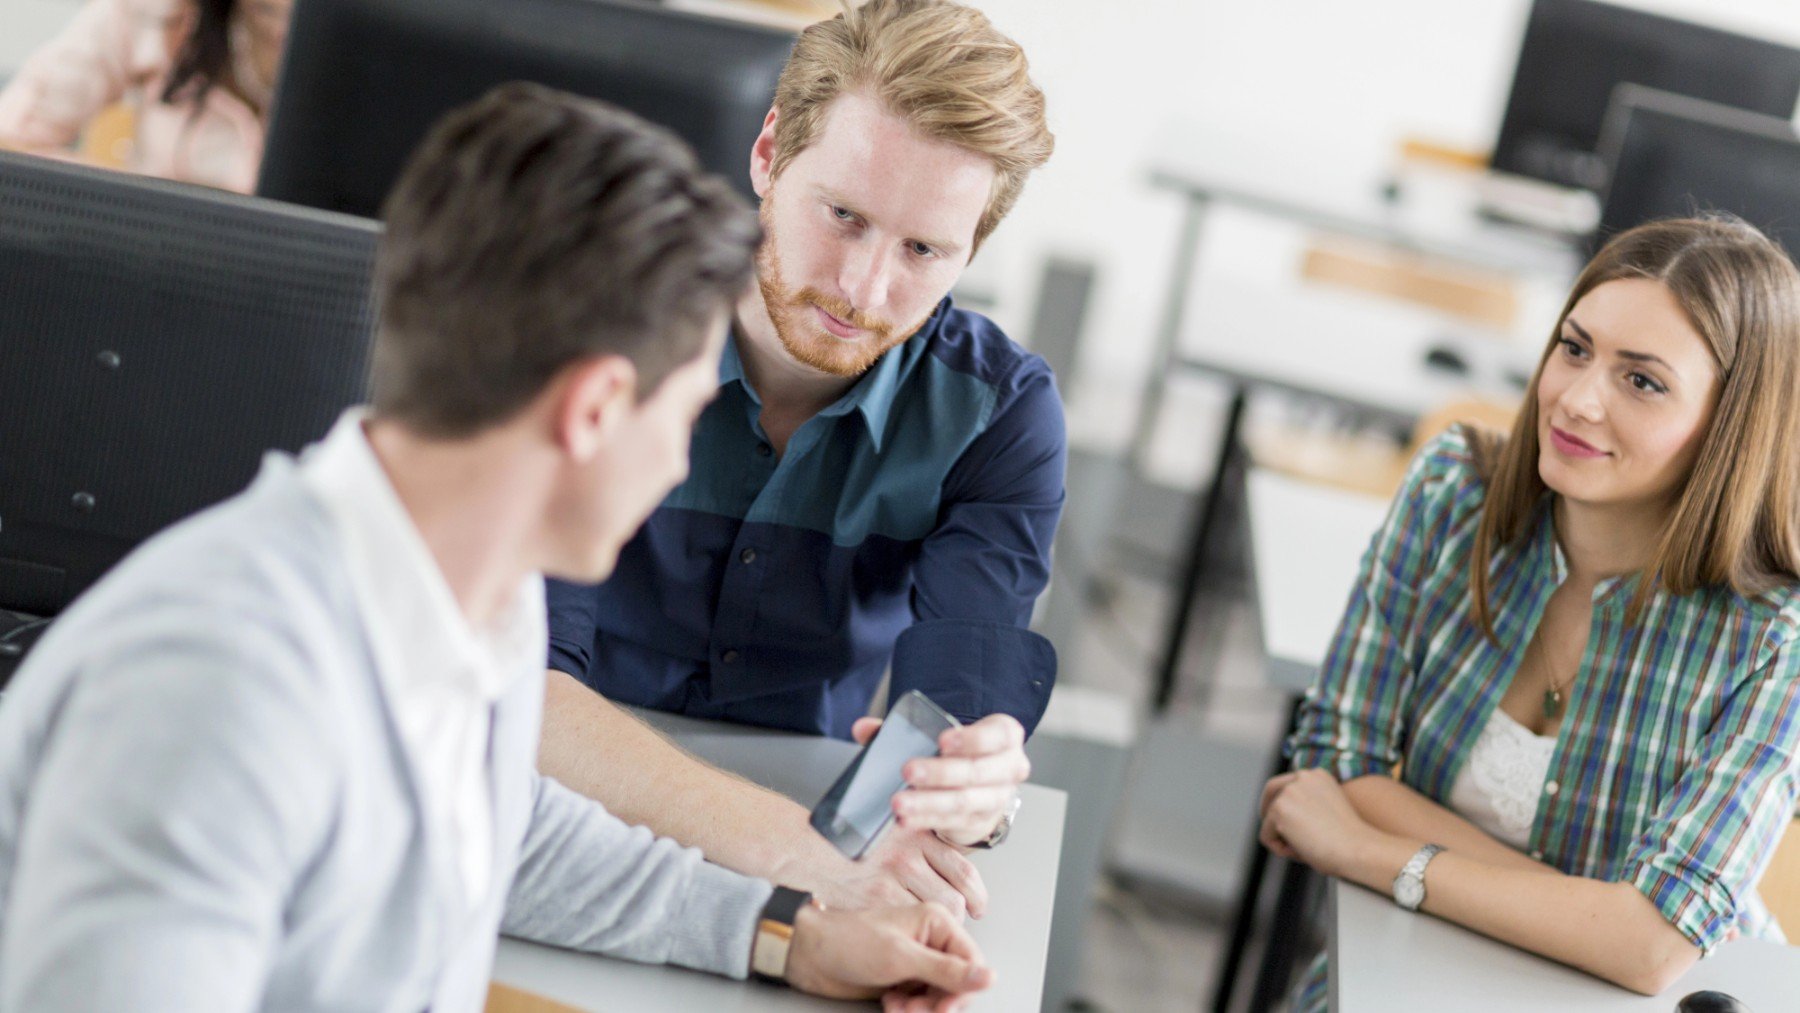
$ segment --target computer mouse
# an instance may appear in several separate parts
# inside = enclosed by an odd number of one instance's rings
[[[1676,1013],[1750,1013],[1749,1008],[1731,996],[1720,992],[1708,990],[1691,993],[1683,997],[1676,1008]]]
[[[1459,352],[1453,348],[1445,346],[1431,346],[1425,354],[1425,363],[1428,368],[1459,374],[1467,374],[1470,368],[1467,359]]]

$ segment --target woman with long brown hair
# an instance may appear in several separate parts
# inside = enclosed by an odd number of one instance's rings
[[[35,52],[0,92],[0,146],[72,160],[82,160],[71,148],[104,110],[123,104],[132,113],[131,139],[120,161],[134,172],[249,193],[256,181],[279,62],[284,46],[292,0],[89,0],[60,34]]]
[[[1754,888],[1795,808],[1800,742],[1800,275],[1784,251],[1752,227],[1725,216],[1651,223],[1613,238],[1577,279],[1509,436],[1453,430],[1421,452],[1365,558],[1345,616],[1288,745],[1293,768],[1264,787],[1262,841],[1275,852],[1394,896],[1397,901],[1643,993],[1661,992],[1714,945],[1738,935],[1781,937]],[[1323,960],[1303,984],[1297,1008],[1323,1008]]]

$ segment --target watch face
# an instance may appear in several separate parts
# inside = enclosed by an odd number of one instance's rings
[[[1408,876],[1400,879],[1394,885],[1395,900],[1401,905],[1409,909],[1414,909],[1422,902],[1424,891],[1421,877]]]

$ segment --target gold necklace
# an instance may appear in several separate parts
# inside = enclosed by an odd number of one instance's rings
[[[1537,648],[1539,665],[1543,669],[1548,687],[1543,693],[1542,704],[1542,713],[1545,718],[1553,720],[1560,716],[1564,705],[1563,684],[1558,681],[1549,662],[1548,650],[1543,644],[1541,638],[1534,637],[1533,646]]]

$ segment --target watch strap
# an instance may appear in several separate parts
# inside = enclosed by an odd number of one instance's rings
[[[1022,798],[1016,793],[1002,814],[998,822],[987,838],[967,846],[977,849],[992,849],[1004,841],[1008,835],[1022,804]]]
[[[785,983],[789,952],[799,911],[812,900],[811,894],[777,885],[759,916],[751,949],[751,974],[761,979]]]
[[[1435,857],[1446,849],[1441,846],[1428,843],[1421,847],[1404,865],[1394,880],[1394,890],[1396,903],[1410,911],[1415,911],[1422,905],[1424,897],[1423,879],[1426,868]],[[1418,884],[1417,900],[1409,904],[1400,896],[1399,885],[1407,881],[1414,881]]]

